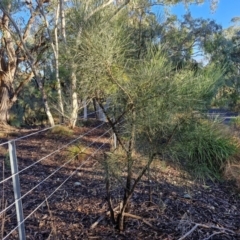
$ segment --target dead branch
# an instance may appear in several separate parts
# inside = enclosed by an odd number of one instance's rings
[[[192,234],[198,227],[200,225],[195,225],[194,227],[183,236],[178,240],[183,240],[184,239],[188,236]]]
[[[229,229],[225,228],[223,228],[211,225],[210,226],[203,224],[195,223],[195,226],[183,236],[177,240],[182,240],[189,236],[190,235],[199,227],[210,229],[211,228],[221,231],[217,233],[221,234],[219,233],[224,234],[222,233],[231,234],[235,234],[235,232]],[[209,239],[208,237],[207,239]]]
[[[110,211],[109,211],[105,214],[104,214],[97,219],[97,221],[90,226],[90,229],[94,229],[103,219],[106,219],[104,218],[108,215],[110,215]],[[117,207],[113,209],[114,212],[117,211],[121,203],[117,206]]]
[[[124,216],[127,217],[128,217],[140,220],[153,229],[157,231],[159,231],[159,229],[155,227],[150,223],[142,217],[128,213],[124,213]]]
[[[226,233],[222,231],[219,232],[216,232],[212,234],[208,237],[203,239],[204,240],[208,240],[212,238],[212,237],[216,235]]]

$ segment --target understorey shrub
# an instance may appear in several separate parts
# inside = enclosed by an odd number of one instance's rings
[[[219,179],[223,172],[224,167],[229,159],[237,153],[238,149],[236,140],[231,136],[229,131],[227,131],[226,127],[218,123],[213,121],[203,120],[198,120],[183,128],[176,144],[176,148],[179,161],[182,167],[186,168],[194,178],[201,179]]]

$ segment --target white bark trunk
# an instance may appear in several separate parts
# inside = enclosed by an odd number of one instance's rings
[[[105,122],[107,122],[107,120],[106,116],[103,111],[102,109],[96,101],[96,112],[98,120]],[[105,110],[106,108],[105,107],[107,107],[108,106],[104,106],[104,107]]]
[[[59,49],[58,40],[59,42],[58,34],[58,30],[59,12],[60,7],[59,2],[57,4],[55,16],[54,35],[55,42],[53,40],[49,26],[49,23],[44,12],[44,10],[41,6],[40,11],[44,19],[44,21],[46,25],[47,30],[49,39],[50,41],[54,56],[55,74],[57,85],[57,90],[58,106],[60,110],[62,116],[64,116],[64,109],[62,97],[62,92],[59,74]],[[63,119],[64,118],[61,118],[61,123]]]
[[[53,127],[55,124],[54,119],[50,110],[50,109],[47,99],[47,95],[43,86],[42,81],[39,76],[36,76],[35,74],[36,79],[38,83],[39,87],[41,93],[44,106],[45,110],[47,116],[51,127]]]
[[[60,16],[61,20],[61,34],[63,38],[63,40],[66,44],[66,32],[65,28],[66,30],[65,25],[66,25],[65,20],[65,16],[64,5],[63,7],[64,3],[64,0],[60,0],[60,12],[61,18]]]
[[[88,114],[87,111],[88,113],[87,105],[87,101],[85,98],[83,101],[84,114],[83,119],[85,122],[87,119]]]
[[[77,80],[75,72],[75,69],[72,69],[71,80],[72,94],[71,98],[72,96],[72,111],[71,115],[70,124],[71,128],[73,128],[77,125],[76,124],[78,117],[78,109],[79,111],[78,101],[77,88]]]
[[[56,73],[57,89],[59,104],[59,106],[62,116],[64,116],[64,109],[62,97],[62,92],[60,79],[59,74],[59,50],[58,39],[59,41],[58,34],[58,30],[57,25],[59,17],[59,4],[58,4],[56,12],[56,17],[54,33],[55,39],[55,52],[54,50],[55,56],[55,71]],[[63,120],[64,119],[60,120],[63,121]]]

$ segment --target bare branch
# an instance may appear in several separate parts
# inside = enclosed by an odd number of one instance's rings
[[[233,231],[229,229],[225,228],[218,227],[216,226],[196,223],[193,224],[195,224],[193,228],[186,233],[185,235],[178,239],[179,240],[183,240],[190,235],[199,227],[206,228],[210,229],[211,228],[215,229],[220,230],[219,235],[221,231],[222,235],[223,233],[227,234],[231,234],[235,235],[236,233]],[[209,239],[208,237],[207,239]]]
[[[22,45],[26,54],[31,61],[33,61],[33,59],[27,48],[25,44],[25,42],[22,35],[20,30],[15,22],[8,12],[5,8],[1,2],[0,3],[0,8],[3,12],[8,18],[11,22],[17,33],[20,39]],[[32,65],[31,63],[30,65]]]
[[[34,75],[32,71],[19,85],[15,91],[14,95],[12,99],[15,99],[13,100],[17,99],[17,97],[19,93],[22,89],[26,83],[27,83],[32,79]]]
[[[90,228],[90,229],[94,229],[103,219],[106,219],[104,218],[108,215],[110,215],[110,211],[107,212],[107,213],[99,217],[96,222],[91,225]],[[115,208],[114,207],[113,211],[117,211],[120,205],[120,204]]]
[[[94,14],[105,8],[111,4],[115,3],[114,2],[114,0],[109,0],[107,3],[103,4],[97,8],[95,9],[84,19],[85,21],[92,17]]]

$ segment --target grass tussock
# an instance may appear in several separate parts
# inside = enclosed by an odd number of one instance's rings
[[[213,122],[207,121],[203,121],[191,126],[191,128],[185,129],[186,131],[183,132],[181,137],[183,140],[178,147],[181,148],[182,156],[181,156],[184,161],[184,165],[186,168],[194,178],[203,180],[206,179],[217,179],[221,178],[225,166],[229,159],[235,155],[239,152],[239,144],[237,140],[233,138],[230,132],[223,126]]]
[[[86,148],[86,146],[82,145],[79,143],[68,147],[66,151],[66,155],[67,159],[74,159],[74,161],[78,161],[78,162],[86,160],[89,156],[90,154],[91,156],[92,150],[90,148]]]
[[[59,126],[55,126],[55,127],[51,129],[51,134],[52,134],[60,136],[67,136],[69,137],[73,135],[73,130],[72,130],[66,126],[61,126],[61,125]]]

